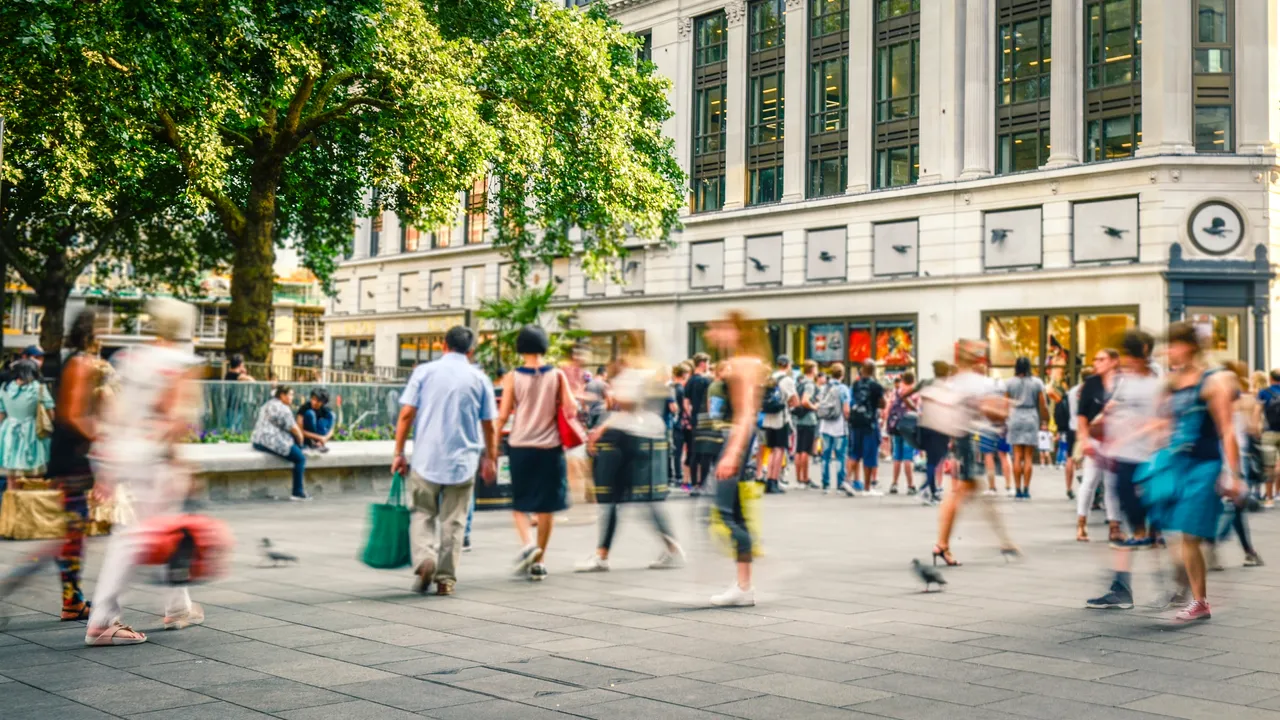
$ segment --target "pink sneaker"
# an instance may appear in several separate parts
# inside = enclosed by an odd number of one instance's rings
[[[1207,620],[1211,618],[1210,605],[1204,600],[1193,600],[1174,616],[1174,621],[1181,623],[1192,622],[1196,621]]]

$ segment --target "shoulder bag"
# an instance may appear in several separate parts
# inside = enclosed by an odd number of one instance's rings
[[[564,375],[557,370],[553,370],[557,376],[556,406],[557,426],[561,444],[564,450],[572,450],[585,444],[587,435],[586,430],[576,416],[570,413],[568,409],[562,406],[563,387]]]

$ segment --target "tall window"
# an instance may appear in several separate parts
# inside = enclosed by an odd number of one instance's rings
[[[637,35],[640,42],[640,46],[637,51],[637,60],[640,62],[652,62],[653,41],[652,32],[644,32]]]
[[[920,25],[919,0],[878,0],[876,7],[876,51],[875,106],[874,110],[876,163],[875,184],[878,188],[915,184],[919,173],[919,47]]]
[[[410,225],[402,220],[401,222],[400,253],[416,252],[419,248],[419,242],[421,234],[417,228]]]
[[[1049,156],[1051,35],[1051,16],[1052,0],[1000,0],[998,10],[999,53],[997,61],[996,134],[996,173],[1006,173],[1036,169],[1046,163]]]
[[[1086,162],[1133,156],[1141,142],[1141,0],[1090,0],[1086,5],[1086,59],[1085,82]]]
[[[785,77],[784,0],[756,0],[750,4],[748,20],[749,48],[748,56],[749,90],[747,153],[748,185],[748,204],[774,203],[781,199],[783,184],[783,126]]]
[[[379,253],[381,231],[383,228],[383,222],[382,213],[379,211],[370,217],[370,236],[368,250],[368,257],[376,257]]]
[[[848,132],[848,94],[849,0],[811,0],[809,24],[809,80],[807,196],[813,198],[845,193],[847,184]]]
[[[723,10],[694,20],[694,105],[692,170],[693,212],[702,212],[722,209],[725,199],[725,164],[727,45],[725,14]]]
[[[1198,153],[1224,153],[1233,151],[1233,120],[1234,80],[1233,74],[1234,0],[1193,0],[1196,13],[1193,34],[1193,82],[1195,146]]]
[[[485,242],[488,217],[488,176],[475,180],[471,189],[466,193],[465,236],[465,244],[480,244]]]

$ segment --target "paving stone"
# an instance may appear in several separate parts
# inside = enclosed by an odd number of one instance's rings
[[[543,695],[539,695],[523,700],[524,703],[538,706],[547,709],[559,711],[571,712],[576,708],[624,699],[631,697],[625,694],[598,688],[579,690]]]
[[[562,720],[576,716],[557,711],[504,700],[491,700],[484,702],[472,703],[427,711],[421,714],[439,720],[522,720]],[[574,711],[581,714],[584,710],[601,707],[614,703],[607,703],[600,705],[591,705]]]
[[[184,707],[179,710],[168,709],[126,716],[130,720],[172,720],[176,717],[186,720],[270,720],[272,716],[250,709],[224,702],[210,702],[199,705]]]
[[[529,659],[545,655],[545,653],[520,646],[459,637],[454,639],[421,645],[416,648],[425,651],[485,663],[502,663]]]
[[[64,653],[33,643],[24,642],[0,647],[0,668],[31,667],[61,662],[67,657]]]
[[[1237,684],[1264,689],[1280,691],[1280,675],[1271,673],[1256,672],[1245,675],[1235,677],[1228,679],[1227,683]]]
[[[341,641],[327,644],[304,647],[304,653],[367,665],[377,665],[415,659],[430,656],[430,653],[416,649],[356,638],[347,638]]]
[[[1227,718],[1234,720],[1280,720],[1280,712],[1261,708],[1247,707],[1174,695],[1162,694],[1125,704],[1124,708],[1190,720],[1220,720]]]
[[[662,677],[615,685],[611,689],[616,691],[688,707],[699,708],[758,696],[760,692],[722,684],[708,683],[680,677]]]
[[[961,644],[965,647],[973,647],[985,650],[984,654],[990,654],[997,651],[1006,651],[1087,663],[1093,663],[1112,651],[1095,649],[1071,644],[1054,643],[1014,637],[991,636],[978,640],[971,641]],[[1114,638],[1118,640],[1125,640],[1121,638]]]
[[[273,627],[258,628],[241,631],[237,634],[256,641],[287,648],[302,648],[307,646],[338,642],[349,639],[347,636],[324,629],[287,624]]]
[[[329,705],[279,712],[278,716],[287,720],[418,720],[422,716],[402,710],[362,700],[358,700]]]
[[[948,660],[963,660],[984,655],[992,654],[995,650],[975,645],[984,640],[1001,639],[987,637],[969,644],[953,643],[908,636],[885,635],[853,640],[852,644],[895,652],[901,652]]]
[[[775,653],[786,653],[820,658],[841,662],[848,662],[876,656],[892,654],[890,651],[836,642],[806,638],[788,637],[751,644],[749,648],[768,651]]]
[[[0,699],[7,714],[12,713],[19,717],[30,717],[43,712],[48,708],[63,706],[70,704],[66,697],[20,683],[6,684]]]
[[[5,671],[15,680],[40,689],[54,692],[62,690],[133,681],[139,679],[136,674],[69,656],[61,663],[23,667],[6,668]]]
[[[563,658],[548,657],[522,663],[507,663],[493,666],[494,669],[537,677],[559,682],[575,684],[584,687],[599,687],[610,688],[615,685],[644,679],[644,675],[611,667],[579,662]]]
[[[350,684],[336,685],[332,689],[336,692],[377,703],[413,712],[487,700],[488,696],[471,692],[457,687],[406,677],[394,677]]]
[[[915,696],[897,695],[862,703],[851,708],[871,715],[908,720],[1016,720],[1024,720],[1019,716],[987,709],[949,703]]]
[[[726,664],[712,669],[686,673],[681,673],[682,676],[701,681],[722,683],[730,681],[773,674],[772,670],[744,666],[739,664]]]
[[[1006,652],[969,659],[967,662],[1012,670],[1026,670],[1061,677],[1089,680],[1096,680],[1125,671],[1120,667],[1085,663],[1055,658],[1039,657],[1020,653]],[[1113,655],[1104,656],[1100,661],[1110,661]]]
[[[1087,698],[1093,703],[1111,706],[1121,705],[1157,694],[1150,691],[1127,688],[1123,687],[1029,672],[1014,672],[993,677],[978,679],[973,682],[981,685],[1001,688],[1018,692],[1043,695],[1056,698],[1071,700]]]
[[[939,659],[901,653],[895,653],[859,660],[858,664],[869,667],[959,681],[972,681],[999,676],[1007,671],[1000,668],[988,667],[968,662]]]
[[[808,702],[840,707],[866,702],[891,696],[887,693],[853,685],[832,682],[788,674],[778,674],[769,675],[732,681],[726,684],[760,693],[775,695]]]
[[[968,683],[901,673],[892,673],[856,680],[850,684],[895,694],[908,695],[964,705],[977,706],[1017,697],[1017,692]]]
[[[344,662],[327,658],[313,657],[307,660],[276,665],[271,665],[260,668],[264,673],[320,687],[328,687],[372,680],[394,678],[395,674],[353,663]]]
[[[786,653],[742,660],[738,664],[767,670],[774,673],[787,673],[836,682],[843,682],[880,675],[885,671],[858,665]]]
[[[1077,647],[1152,656],[1166,659],[1192,661],[1218,654],[1223,651],[1189,646],[1172,643],[1160,643],[1124,638],[1101,636],[1095,636],[1068,642],[1065,644]]]
[[[1174,660],[1122,652],[1109,653],[1098,660],[1099,663],[1118,667],[1144,670],[1171,675],[1209,680],[1222,680],[1232,677],[1247,674],[1248,670],[1234,664],[1226,665],[1214,663],[1220,656],[1215,656],[1195,661]],[[1236,655],[1234,660],[1239,661],[1241,656]],[[1277,659],[1277,666],[1280,666],[1280,659]]]
[[[871,720],[874,716],[851,710],[837,708],[794,700],[778,696],[765,695],[759,697],[713,706],[707,709],[715,712],[751,720],[777,720],[781,718],[802,718],[806,720]]]
[[[147,679],[139,679],[130,681],[90,687],[61,690],[57,694],[82,704],[112,714],[138,713],[179,708],[209,702],[210,698],[200,694]]]
[[[467,668],[479,666],[477,662],[439,655],[424,654],[424,656],[414,659],[373,665],[378,669],[402,675],[417,676],[436,674],[444,672],[454,672]]]
[[[382,623],[363,627],[359,627],[343,631],[343,635],[356,637],[396,646],[408,647],[455,639],[455,636],[442,632],[399,623]]]
[[[1180,676],[1138,670],[1102,679],[1106,683],[1156,692],[1180,695],[1219,702],[1244,705],[1251,705],[1273,697],[1280,696],[1280,689],[1266,689],[1217,681],[1196,679]]]
[[[149,665],[131,669],[134,674],[183,688],[190,689],[196,687],[266,679],[271,676],[256,671],[206,659]]]
[[[454,687],[473,690],[473,691],[514,701],[524,701],[534,697],[569,693],[579,690],[577,686],[560,683],[535,677],[507,672],[500,672],[483,678],[456,683]]]
[[[272,678],[222,685],[192,687],[194,692],[264,712],[271,713],[287,710],[339,703],[348,699],[344,696],[328,690],[281,678]]]
[[[291,649],[256,641],[246,642],[215,645],[198,650],[200,656],[229,664],[260,670],[268,666],[303,662],[316,658],[299,650]],[[129,648],[125,650],[140,649],[149,645],[143,645]]]
[[[731,716],[725,714],[669,704],[646,698],[634,697],[628,699],[591,705],[574,709],[573,714],[596,720],[680,720],[722,720]],[[502,720],[496,717],[492,720]]]
[[[1044,720],[1157,720],[1168,717],[1124,708],[1111,707],[1038,695],[1021,695],[1016,697],[984,706],[984,709]]]

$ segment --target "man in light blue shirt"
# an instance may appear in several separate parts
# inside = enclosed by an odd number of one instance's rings
[[[475,338],[471,329],[456,325],[444,336],[448,352],[437,361],[417,365],[400,399],[401,408],[396,433],[392,472],[409,472],[407,483],[411,501],[410,540],[418,592],[426,594],[434,581],[439,595],[452,595],[456,579],[456,569],[463,546],[464,529],[477,469],[488,484],[494,482],[498,445],[494,419],[497,413],[492,385],[480,370],[470,364]],[[411,461],[404,456],[404,447],[411,425],[414,429],[414,446]],[[435,532],[438,519],[441,532]]]

